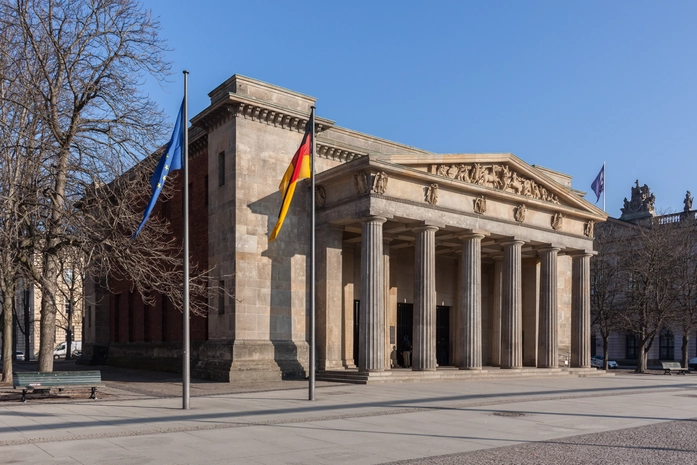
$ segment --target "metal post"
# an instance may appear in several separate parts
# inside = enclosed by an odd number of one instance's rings
[[[183,134],[182,166],[183,170],[183,273],[183,313],[182,366],[183,409],[189,409],[190,389],[190,353],[189,304],[189,200],[188,169],[188,71],[184,70],[184,98],[182,122]]]
[[[311,297],[310,320],[310,355],[309,365],[310,369],[309,380],[309,400],[315,400],[315,355],[316,351],[315,334],[316,319],[315,308],[315,283],[316,279],[315,260],[315,150],[316,146],[315,135],[315,127],[314,120],[315,106],[311,106],[311,110],[310,121],[312,138],[311,153],[311,255],[311,264],[310,291]]]

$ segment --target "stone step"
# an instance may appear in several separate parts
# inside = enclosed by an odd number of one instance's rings
[[[529,368],[511,369],[485,368],[481,370],[461,370],[449,367],[445,367],[434,371],[413,371],[405,369],[395,369],[382,372],[359,372],[355,369],[323,371],[316,374],[316,380],[341,383],[362,384],[393,383],[421,382],[440,381],[509,379],[524,378],[573,377],[615,376],[613,374],[593,368],[565,368],[543,369]]]

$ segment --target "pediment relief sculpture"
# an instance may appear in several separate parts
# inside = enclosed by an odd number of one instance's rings
[[[486,211],[487,206],[486,203],[486,199],[483,195],[479,197],[474,199],[474,203],[473,208],[474,212],[478,214],[484,214]]]
[[[526,215],[527,211],[527,206],[524,204],[520,205],[514,209],[514,217],[515,221],[519,223],[523,223],[525,220]]]
[[[385,172],[379,172],[374,176],[373,185],[373,189],[372,187],[373,192],[380,194],[385,194],[389,177]]]
[[[551,226],[554,230],[558,230],[561,229],[563,223],[564,215],[558,212],[553,215],[552,214],[551,222]]]
[[[356,189],[358,195],[363,195],[369,193],[368,179],[366,174],[363,170],[354,174],[354,181]]]
[[[425,201],[432,205],[436,205],[438,201],[438,184],[434,183],[429,186],[425,188]]]
[[[556,204],[560,204],[558,196],[550,192],[543,186],[531,179],[526,178],[513,171],[506,164],[499,164],[483,165],[479,163],[467,164],[442,164],[435,167],[436,174],[453,179],[513,193]]]

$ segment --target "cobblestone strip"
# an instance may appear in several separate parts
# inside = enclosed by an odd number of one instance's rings
[[[131,431],[77,435],[68,435],[39,438],[16,439],[0,441],[0,447],[33,444],[85,440],[143,436],[173,433],[202,431],[248,427],[317,422],[335,420],[361,418],[443,410],[444,406],[436,407],[415,407],[396,409],[386,409],[370,412],[318,416],[294,419],[283,419],[262,421],[230,422],[208,425],[148,429],[137,431]],[[685,388],[677,389],[651,389],[638,392],[634,390],[620,391],[609,393],[600,393],[581,395],[572,395],[529,397],[517,399],[502,399],[456,404],[447,406],[447,408],[454,409],[472,408],[508,404],[514,404],[532,402],[620,396],[650,393],[694,391],[694,389]]]
[[[618,465],[697,464],[697,450],[694,439],[697,434],[697,419],[686,419],[603,432],[568,437],[545,441],[540,441],[501,447],[482,449],[476,451],[391,462],[384,465],[452,465],[467,464],[490,465],[526,465],[549,464],[580,465]]]

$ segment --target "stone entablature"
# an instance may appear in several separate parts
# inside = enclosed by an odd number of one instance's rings
[[[322,210],[338,209],[344,211],[344,206],[353,203],[354,210],[360,205],[365,215],[378,214],[370,208],[370,202],[358,201],[365,197],[380,197],[397,202],[393,208],[395,216],[400,216],[397,205],[404,205],[405,209],[416,207],[424,210],[420,213],[411,213],[416,217],[420,215],[433,215],[441,217],[440,223],[453,226],[463,223],[462,215],[485,221],[500,222],[548,232],[565,234],[583,238],[592,238],[592,229],[588,222],[603,221],[605,216],[601,211],[587,205],[581,198],[559,186],[553,186],[554,181],[541,177],[537,179],[527,178],[540,190],[560,192],[559,196],[555,195],[556,203],[530,197],[521,202],[521,194],[474,183],[460,181],[454,178],[431,173],[418,167],[425,165],[405,166],[400,164],[400,156],[391,156],[388,163],[383,158],[370,155],[363,158],[332,169],[332,175],[320,173],[317,181],[322,186],[324,194]],[[413,156],[404,156],[407,161],[413,161]],[[476,163],[466,163],[473,169]],[[457,166],[462,164],[452,163],[448,166]],[[518,168],[515,172],[525,171]]]

